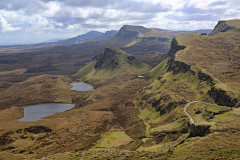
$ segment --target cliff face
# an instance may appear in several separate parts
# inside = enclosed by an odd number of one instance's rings
[[[237,20],[233,20],[229,21],[219,21],[218,23],[215,27],[213,31],[209,34],[210,36],[218,34],[220,32],[227,32],[231,30],[235,31],[236,32],[240,32],[240,28],[239,28],[236,26],[235,26],[233,22],[235,21],[239,21]]]
[[[93,58],[93,60],[96,60],[96,62],[94,66],[94,68],[100,70],[102,69],[113,70],[120,67],[126,63],[130,64],[130,65],[135,62],[137,66],[141,66],[141,62],[135,59],[135,57],[129,54],[127,54],[114,47],[106,47],[102,53]],[[126,57],[126,59],[124,58],[122,57]]]
[[[135,37],[139,35],[139,32],[131,30],[128,30],[128,26],[123,26],[115,36],[117,37],[126,38],[131,38]]]
[[[207,94],[219,105],[233,107],[239,107],[239,99],[235,98],[232,97],[227,94],[226,91],[220,89],[216,89],[214,79],[209,75],[201,71],[199,71],[198,70],[197,75],[198,80],[205,82],[212,88],[205,93]],[[191,70],[191,65],[189,65],[183,62],[175,60],[175,55],[178,51],[186,49],[185,48],[185,46],[179,45],[175,37],[172,41],[170,50],[168,53],[169,56],[171,56],[170,60],[168,60],[167,64],[167,72],[168,72],[172,71],[174,75],[180,73],[180,72],[183,73],[189,72],[190,74],[195,75],[196,73],[195,71]],[[214,27],[217,29],[215,31],[219,30],[223,31],[227,29],[228,28],[226,22],[227,21],[220,21],[218,26]]]
[[[175,57],[175,55],[178,51],[183,50],[187,47],[180,45],[179,45],[176,39],[177,38],[173,38],[172,42],[171,43],[171,47],[168,53],[167,54],[172,57],[168,62],[168,68],[167,70],[168,72],[173,71],[173,74],[178,74],[176,73],[182,72],[184,73],[189,71],[191,66],[184,63],[185,62],[176,61],[174,57]]]
[[[189,125],[190,129],[190,133],[189,138],[192,137],[200,136],[204,136],[208,134],[209,132],[210,134],[210,129],[209,131],[210,126],[208,125]]]
[[[217,89],[213,87],[212,86],[211,90],[208,91],[208,95],[219,105],[231,107],[240,107],[239,103],[238,105],[239,99],[233,98],[226,94],[226,91],[219,89]]]
[[[217,25],[216,25],[214,29],[209,35],[213,35],[218,34],[216,33],[223,31],[221,30],[225,30],[226,26],[227,26],[226,21],[219,21]]]
[[[171,47],[168,53],[169,56],[174,56],[177,51],[185,49],[185,46],[179,45],[176,39],[177,38],[173,38],[171,45]]]
[[[94,66],[95,69],[109,69],[113,70],[118,67],[119,64],[118,59],[114,58],[115,54],[116,54],[118,53],[114,53],[114,51],[108,48],[105,48],[104,52],[99,55],[98,55],[92,59],[97,61],[96,62]]]
[[[173,59],[172,59],[168,61],[169,66],[167,71],[170,72],[168,71],[173,71],[173,74],[178,74],[176,73],[182,72],[184,73],[189,71],[190,69],[190,65],[188,65],[183,62],[176,61]]]
[[[74,76],[81,78],[92,79],[110,79],[120,75],[129,74],[138,74],[147,70],[148,69],[148,65],[142,62],[138,61],[135,57],[130,54],[128,54],[120,49],[116,48],[117,47],[107,46],[102,53],[94,57],[93,60],[80,69]]]

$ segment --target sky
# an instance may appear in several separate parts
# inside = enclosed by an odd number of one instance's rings
[[[37,43],[52,39],[64,39],[77,36],[93,30],[103,32],[110,30],[118,30],[124,25],[132,25],[143,26],[149,28],[158,28],[174,30],[186,30],[209,29],[213,29],[219,20],[239,19],[240,15],[240,9],[239,0],[0,0],[0,44],[29,43]]]

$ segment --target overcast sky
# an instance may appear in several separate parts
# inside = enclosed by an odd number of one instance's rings
[[[0,0],[0,43],[12,43],[39,42],[51,39],[66,38],[73,37],[94,30],[103,32],[109,30],[119,30],[124,24],[133,25],[140,25],[149,28],[159,28],[175,30],[186,30],[207,29],[211,29],[216,25],[219,20],[239,19],[240,15],[240,9],[239,0]]]

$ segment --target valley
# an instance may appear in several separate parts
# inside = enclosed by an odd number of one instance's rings
[[[0,56],[0,159],[152,159],[240,159],[240,114],[239,49],[240,28],[239,20],[230,20],[228,21],[220,21],[215,28],[209,35],[194,33],[182,33],[159,29],[125,25],[114,35],[98,41],[91,41],[69,46],[60,46],[35,52],[30,52]],[[60,103],[76,104],[72,109],[44,117],[36,121],[18,121],[23,115],[24,107],[31,105],[43,104]],[[71,90],[73,82],[84,82],[93,86],[93,90],[83,91]]]

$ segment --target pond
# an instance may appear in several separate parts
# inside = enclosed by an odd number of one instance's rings
[[[95,90],[92,88],[94,87],[89,84],[82,82],[76,82],[74,83],[69,83],[73,85],[73,87],[69,90],[83,91]]]
[[[28,106],[24,108],[24,117],[20,119],[17,120],[22,121],[36,121],[42,118],[47,116],[52,115],[55,113],[62,112],[72,109],[75,105],[76,104],[72,104],[56,103],[50,103],[48,104],[41,104]]]

